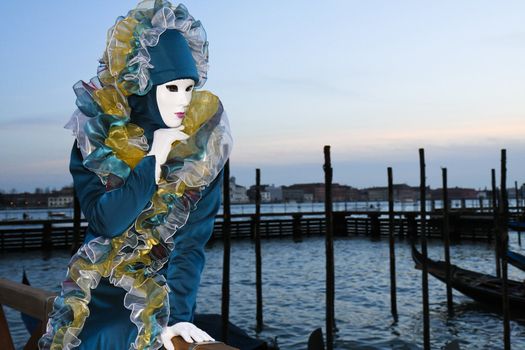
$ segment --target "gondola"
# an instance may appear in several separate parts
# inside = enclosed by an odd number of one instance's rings
[[[525,256],[522,255],[518,253],[508,250],[507,253],[507,258],[509,263],[519,269],[523,271],[525,271]]]
[[[496,310],[501,311],[502,297],[502,279],[498,278],[494,276],[464,269],[452,264],[450,265],[451,277],[451,286],[456,290],[480,303]],[[525,316],[525,283],[508,279],[508,285],[509,307],[513,316]],[[426,258],[428,273],[446,284],[446,263],[442,261],[433,261],[432,259]],[[420,270],[425,259],[412,242],[412,256],[417,268]]]
[[[515,231],[525,231],[525,222],[523,221],[509,221],[508,224],[508,228]]]

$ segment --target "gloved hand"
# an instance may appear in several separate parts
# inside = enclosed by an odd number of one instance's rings
[[[163,330],[161,334],[161,339],[166,350],[174,350],[174,347],[172,343],[171,339],[176,336],[181,336],[187,343],[200,342],[211,341],[215,340],[205,332],[195,326],[191,323],[187,322],[178,322],[172,326],[166,327]]]
[[[173,128],[158,129],[154,132],[152,145],[148,155],[154,155],[156,159],[155,175],[156,183],[158,184],[160,178],[161,170],[161,165],[165,163],[171,148],[172,143],[178,140],[181,141],[188,139],[189,135],[188,135],[181,131],[185,128],[182,124],[181,126]]]

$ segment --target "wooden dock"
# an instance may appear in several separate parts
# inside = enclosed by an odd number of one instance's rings
[[[74,219],[55,220],[15,221],[0,221],[0,252],[58,249],[70,248],[74,240]],[[324,236],[326,229],[324,213],[320,212],[303,212],[299,213],[270,213],[262,214],[258,225],[261,238],[266,239],[272,238],[293,237],[295,240],[310,236]],[[334,236],[369,236],[378,238],[389,235],[389,227],[388,212],[370,211],[335,211],[333,215]],[[451,240],[493,240],[493,217],[492,213],[461,209],[450,212],[449,216]],[[417,212],[410,211],[394,213],[394,236],[402,237],[420,232],[420,220]],[[255,233],[256,217],[252,214],[232,214],[230,227],[232,239],[254,238]],[[440,211],[432,211],[427,218],[428,236],[434,238],[442,238],[442,215]],[[218,215],[216,220],[212,239],[222,239],[224,227],[222,215]],[[80,242],[82,242],[88,222],[82,221],[80,227]]]

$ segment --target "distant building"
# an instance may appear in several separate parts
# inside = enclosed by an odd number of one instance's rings
[[[365,190],[367,194],[367,200],[370,201],[386,201],[388,198],[388,191],[387,187],[371,187],[373,188],[369,188],[365,189]]]
[[[73,204],[73,187],[65,187],[60,190],[52,192],[51,194],[48,194],[48,198],[47,203],[49,208],[66,207],[71,207]]]
[[[270,186],[266,186],[265,191],[269,193],[271,202],[282,202],[283,198],[283,193],[282,188],[281,186],[277,187],[273,184]]]
[[[282,189],[283,197],[283,201],[288,202],[296,202],[300,203],[310,201],[315,201],[315,192],[324,185],[320,183],[309,183],[307,184],[296,184],[288,186],[283,186]]]
[[[359,192],[358,190],[347,185],[341,185],[337,183],[332,183],[332,202],[343,202],[355,200],[359,197]],[[325,185],[320,183],[320,186],[315,186],[313,195],[315,202],[325,202]]]
[[[448,195],[449,200],[467,199],[477,199],[479,198],[477,190],[470,188],[465,188],[456,187],[452,188],[447,188]],[[431,190],[431,198],[437,200],[442,199],[442,193],[443,191],[441,187],[437,189]]]
[[[73,199],[73,187],[65,187],[57,191],[56,190],[51,193],[46,193],[38,189],[33,193],[23,192],[25,193],[13,193],[5,194],[7,193],[0,194],[0,206],[6,208],[38,208],[71,206]]]
[[[289,186],[283,186],[283,201],[308,202],[324,202],[325,198],[325,183],[308,183],[306,184],[296,184]],[[340,185],[335,182],[332,186],[332,201],[337,202],[350,201],[359,198],[359,191],[356,189],[346,185]]]
[[[51,196],[49,197],[48,198],[48,207],[51,208],[55,208],[68,207],[72,206],[73,200],[73,196]]]
[[[261,202],[264,203],[268,203],[277,201],[272,195],[272,193],[276,195],[276,198],[282,198],[282,192],[278,189],[273,186],[274,185],[270,186],[266,184],[261,184],[260,187]],[[256,192],[256,187],[257,186],[253,185],[248,189],[247,194],[250,201],[251,202],[255,202]]]
[[[249,199],[247,195],[247,191],[246,187],[236,184],[236,178],[234,177],[230,177],[229,185],[230,189],[230,200],[232,204],[243,203],[248,203]]]
[[[0,194],[0,205],[5,208],[24,208],[43,207],[47,207],[47,200],[48,194],[36,194],[30,193],[24,192],[26,193],[18,193]]]
[[[485,190],[478,190],[477,193],[477,197],[480,199],[491,199],[492,197],[492,191],[487,190],[487,188],[483,189]]]
[[[283,186],[282,190],[283,200],[285,202],[304,202],[305,200],[305,190],[300,188],[294,188],[290,186]],[[311,193],[309,198],[313,198],[313,193],[312,195]]]
[[[420,191],[418,187],[412,187],[406,184],[393,184],[393,194],[394,200],[399,201],[405,201],[418,200]],[[368,201],[388,201],[388,187],[371,187],[363,190]],[[430,198],[430,189],[427,185],[427,198]]]
[[[267,191],[261,191],[261,202],[264,203],[268,203],[272,201],[271,193]]]

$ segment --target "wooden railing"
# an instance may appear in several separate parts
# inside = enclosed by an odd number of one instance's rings
[[[15,350],[14,344],[10,333],[8,324],[3,310],[3,306],[7,306],[33,317],[40,321],[34,332],[24,346],[24,350],[38,350],[38,341],[45,331],[48,316],[52,310],[53,302],[56,295],[57,294],[47,291],[23,284],[0,278],[0,349],[5,350]],[[174,337],[172,341],[176,350],[187,350],[193,348],[194,344],[187,343],[180,337]],[[204,349],[231,350],[239,350],[222,343],[217,342],[216,344],[208,344],[198,347]]]
[[[66,220],[52,220],[0,222],[0,252],[33,250],[38,249],[71,248],[74,241],[74,224],[72,219]],[[262,238],[292,237],[295,239],[303,236],[318,235],[324,235],[325,229],[325,223],[322,213],[268,213],[262,214],[259,229]],[[334,232],[336,236],[359,235],[388,236],[388,219],[386,213],[374,211],[366,212],[346,211],[348,212],[334,212]],[[490,213],[482,213],[469,210],[451,212],[452,237],[458,239],[492,239],[493,218]],[[253,226],[255,221],[252,214],[233,214],[230,227],[232,239],[241,238],[252,238],[254,231]],[[419,232],[419,220],[414,212],[396,212],[394,233],[400,237],[404,237],[412,228]],[[441,238],[441,218],[438,210],[430,215],[427,228],[430,237]],[[212,239],[222,238],[223,227],[222,218],[219,214],[216,220]],[[78,234],[78,239],[81,244],[84,238],[87,223],[83,221]]]
[[[4,279],[0,279],[0,348],[7,350],[15,350],[14,346],[7,322],[3,310],[3,306],[7,306],[33,317],[40,321],[37,327],[24,347],[24,350],[32,350],[38,348],[37,343],[39,339],[45,330],[48,316],[51,310],[55,294],[51,292],[36,288],[23,284]]]

